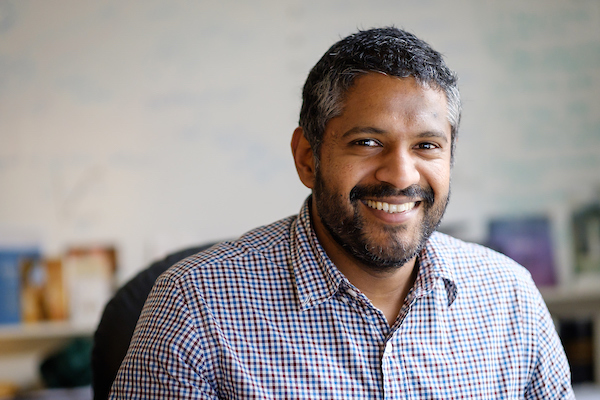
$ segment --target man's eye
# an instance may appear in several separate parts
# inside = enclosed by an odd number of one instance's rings
[[[439,146],[436,145],[432,143],[427,142],[425,143],[420,143],[418,146],[419,149],[429,150],[438,148]]]
[[[381,145],[376,140],[372,139],[362,139],[354,142],[354,144],[359,145],[357,146],[374,147]]]

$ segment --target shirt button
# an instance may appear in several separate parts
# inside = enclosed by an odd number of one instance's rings
[[[393,351],[393,344],[390,342],[389,341],[386,345],[384,352],[385,355],[390,355]]]
[[[357,297],[357,293],[352,289],[349,288],[346,290],[349,295],[355,298]]]

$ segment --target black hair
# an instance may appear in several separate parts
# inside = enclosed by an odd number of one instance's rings
[[[310,144],[317,162],[324,132],[328,121],[342,113],[344,96],[358,76],[371,72],[376,72],[400,78],[413,77],[422,85],[443,91],[446,97],[448,106],[448,119],[451,125],[452,159],[461,116],[461,103],[456,74],[447,67],[442,55],[425,42],[409,32],[393,27],[386,27],[360,31],[337,42],[328,50],[311,70],[305,83],[302,96],[303,100],[300,115],[299,124]]]

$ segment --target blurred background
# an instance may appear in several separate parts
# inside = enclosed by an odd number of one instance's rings
[[[415,1],[377,0],[368,2],[351,0],[149,1],[0,1],[0,249],[29,249],[41,259],[60,259],[81,254],[81,249],[106,249],[113,289],[157,258],[184,247],[238,236],[246,231],[296,213],[309,192],[298,180],[288,144],[297,123],[303,83],[310,69],[332,43],[357,30],[391,24],[413,32],[444,54],[449,66],[459,74],[464,109],[452,182],[452,198],[441,229],[463,239],[489,244],[521,260],[543,259],[542,265],[530,264],[539,286],[554,288],[547,300],[562,304],[583,288],[593,297],[600,291],[600,53],[600,3],[596,0]],[[106,289],[87,282],[91,292],[106,301]],[[0,380],[21,381],[4,370],[0,359]],[[14,363],[17,356],[5,349],[5,363]],[[3,340],[10,341],[23,332],[15,328]],[[89,329],[98,321],[96,313],[86,323]],[[523,250],[513,239],[532,244]],[[600,320],[594,313],[586,323]],[[600,354],[597,347],[588,354]]]

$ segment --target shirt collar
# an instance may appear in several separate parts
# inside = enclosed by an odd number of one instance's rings
[[[305,310],[328,299],[338,292],[341,286],[352,287],[352,285],[333,263],[319,242],[313,228],[310,214],[312,197],[310,195],[305,201],[298,215],[291,228],[291,245],[292,262],[301,309]],[[413,292],[415,297],[420,297],[430,293],[433,289],[436,281],[441,278],[445,285],[448,307],[453,303],[457,295],[457,287],[455,278],[451,267],[439,253],[437,239],[439,234],[434,232],[419,256],[419,271]]]
[[[312,226],[310,213],[312,196],[309,196],[304,203],[297,218],[294,222],[291,229],[292,261],[301,310],[305,310],[328,299],[338,291],[341,285],[349,284],[344,276],[335,266],[319,242]]]
[[[456,298],[458,290],[457,283],[453,269],[446,259],[447,258],[441,256],[439,249],[439,233],[434,232],[429,239],[419,256],[420,267],[418,276],[414,286],[415,290],[415,297],[423,296],[432,291],[437,280],[442,279],[444,283],[446,291],[448,308],[450,307]]]

